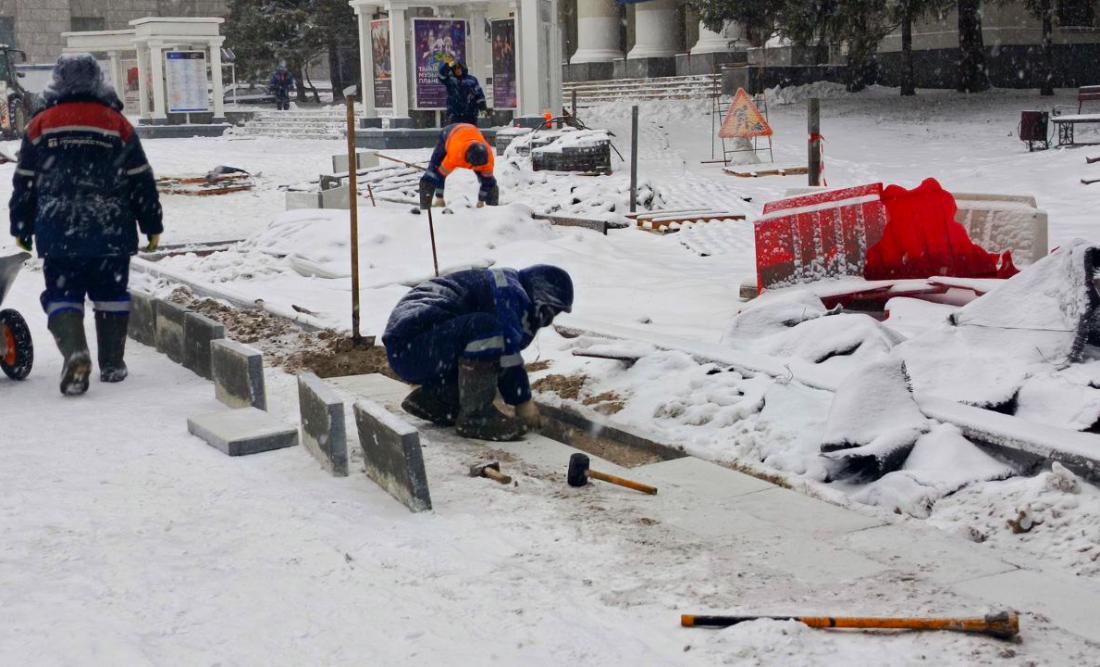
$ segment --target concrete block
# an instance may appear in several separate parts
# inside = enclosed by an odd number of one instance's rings
[[[335,476],[348,476],[347,440],[345,426],[345,414],[343,401],[330,386],[314,374],[309,373],[298,376],[299,403],[302,427],[302,442],[308,451],[321,463],[324,468]]]
[[[341,186],[321,191],[320,196],[321,209],[350,209],[350,187],[346,184]]]
[[[776,487],[738,498],[735,505],[738,510],[769,523],[781,526],[796,533],[802,533],[825,537],[861,530],[886,524],[882,520],[871,517],[786,489]]]
[[[265,411],[267,407],[262,354],[254,348],[226,339],[220,339],[211,342],[211,367],[217,400],[233,408],[253,407]]]
[[[193,312],[189,312],[185,315],[184,324],[184,356],[183,365],[193,372],[206,379],[212,379],[211,362],[211,342],[220,339],[224,339],[226,335],[225,326],[211,319]]]
[[[156,307],[156,325],[155,344],[157,351],[165,355],[174,362],[183,363],[185,342],[184,322],[188,309],[182,306],[159,299],[155,301]]]
[[[152,347],[156,345],[156,300],[150,295],[136,291],[131,291],[131,307],[128,334],[135,341]]]
[[[243,408],[195,416],[188,419],[188,429],[190,433],[200,438],[229,456],[240,456],[264,452],[298,445],[298,433],[295,427],[285,424],[264,411],[253,408]]]
[[[372,401],[364,400],[356,403],[354,407],[356,422],[368,476],[391,495],[404,504],[413,512],[427,511],[432,507],[418,431],[406,422]]]
[[[360,151],[356,153],[358,169],[365,169],[379,167],[379,159],[376,151]],[[350,171],[348,166],[349,164],[348,154],[332,155],[332,167],[333,173],[346,173]]]
[[[322,208],[321,203],[321,192],[308,191],[286,191],[285,210],[313,209]]]
[[[984,600],[994,605],[1042,615],[1055,625],[1094,642],[1100,642],[1100,623],[1096,622],[1100,615],[1100,584],[1081,576],[1075,577],[1040,571],[1017,570],[1009,572],[970,580],[953,585],[952,590]]]
[[[686,457],[642,466],[631,471],[632,475],[662,489],[668,488],[671,494],[673,490],[683,496],[720,502],[776,487],[771,483],[695,457]]]

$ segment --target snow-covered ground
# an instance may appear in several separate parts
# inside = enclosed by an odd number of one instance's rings
[[[417,569],[456,582],[425,615],[458,617],[487,602],[457,580],[500,571],[478,565],[482,550],[499,565],[513,552],[549,551],[548,561],[561,570],[630,548],[611,537],[583,558],[569,558],[554,540],[574,541],[556,507],[536,517],[537,549],[469,538],[483,509],[475,496],[458,500],[471,514],[427,529],[421,521],[373,504],[362,518],[361,487],[334,492],[302,457],[270,456],[261,466],[227,463],[178,432],[183,415],[210,402],[202,383],[175,372],[136,376],[114,394],[105,389],[82,403],[54,401],[55,354],[37,323],[40,363],[30,384],[0,383],[0,420],[16,422],[17,448],[5,449],[5,521],[16,530],[0,561],[24,594],[59,577],[66,583],[50,591],[64,627],[105,610],[113,629],[80,624],[57,663],[99,650],[113,662],[208,661],[215,653],[196,641],[174,642],[235,605],[219,604],[219,582],[246,569],[218,559],[224,551],[269,573],[233,593],[257,598],[257,618],[234,620],[221,635],[226,643],[245,628],[271,627],[276,648],[265,654],[257,639],[235,661],[250,664],[270,655],[316,657],[287,638],[305,642],[321,616],[354,630],[367,602],[345,584],[376,586],[377,599],[402,611],[349,643],[337,642],[328,662],[351,661],[384,638],[413,638],[429,657],[459,645],[458,660],[477,661],[463,637],[480,637],[477,621],[417,628],[417,606],[399,596],[403,586],[417,586]],[[906,433],[844,431],[844,436],[917,440],[905,468],[870,484],[831,480],[819,447],[835,422],[833,392],[721,370],[679,352],[634,345],[635,365],[573,356],[573,351],[601,343],[544,332],[525,357],[550,363],[535,376],[585,376],[578,400],[613,395],[614,418],[703,457],[785,476],[796,487],[870,513],[902,513],[903,525],[931,525],[970,540],[975,550],[1027,566],[1043,565],[1100,581],[1100,490],[1059,470],[1025,478],[968,443],[952,426],[914,421]],[[498,162],[504,207],[472,209],[473,175],[459,172],[447,184],[454,215],[435,215],[440,265],[556,263],[569,270],[577,285],[576,318],[788,360],[810,358],[854,335],[862,342],[857,354],[832,358],[820,365],[838,383],[865,363],[886,363],[903,339],[933,332],[951,307],[896,299],[886,326],[859,315],[821,317],[790,331],[750,330],[748,336],[730,333],[742,304],[738,287],[755,269],[752,224],[725,222],[663,236],[630,229],[603,236],[582,229],[554,227],[530,215],[554,208],[612,219],[623,213],[626,165],[613,157],[614,175],[592,178],[551,176]],[[967,96],[930,90],[902,101],[894,90],[876,89],[854,96],[816,85],[821,101],[827,180],[833,186],[882,182],[911,187],[932,176],[952,191],[1034,195],[1049,215],[1051,248],[1082,238],[1096,243],[1100,188],[1079,183],[1100,168],[1084,164],[1100,147],[1028,153],[1014,136],[1021,109],[1076,106],[1073,90],[1052,99],[1014,90]],[[304,264],[343,276],[349,269],[346,213],[313,211],[284,212],[284,188],[330,172],[330,156],[345,149],[341,142],[233,138],[147,141],[146,150],[159,177],[197,175],[223,163],[259,174],[255,191],[219,197],[165,196],[166,244],[246,239],[229,252],[164,259],[160,266],[281,308],[304,307],[335,328],[349,327],[350,280],[303,276]],[[552,655],[596,662],[682,663],[789,664],[853,661],[887,650],[904,665],[915,649],[903,639],[820,638],[781,624],[729,631],[702,652],[687,652],[652,625],[634,629],[620,608],[604,630],[637,643],[625,652],[554,653],[536,645],[543,633],[562,637],[582,622],[544,610],[542,622],[499,656],[505,663]],[[640,160],[641,180],[667,208],[721,207],[754,218],[766,203],[805,183],[804,177],[735,178],[712,163],[710,102],[643,103]],[[431,275],[427,222],[404,205],[360,203],[364,330],[378,334],[408,282]],[[1074,378],[1041,377],[1026,390],[1031,417],[1083,429],[1100,402],[1091,399],[1091,373]],[[805,162],[805,89],[773,93],[769,106],[778,164]],[[581,116],[591,126],[611,129],[621,150],[629,147],[629,102],[586,109]],[[313,620],[296,624],[279,614],[300,615],[278,600],[309,598],[295,568],[307,569],[301,580],[327,584]],[[14,303],[33,319],[40,275],[31,267],[17,285]],[[112,397],[137,404],[129,420],[100,428],[95,419]],[[127,620],[152,615],[158,636],[122,641]],[[532,587],[537,609],[550,610],[562,601],[546,590],[562,582],[548,575]],[[956,640],[937,640],[922,658],[946,661],[968,653]],[[39,478],[14,473],[20,466],[48,471],[60,494],[41,494]],[[24,502],[37,503],[51,520],[21,521]],[[62,602],[74,586],[83,600],[107,598],[103,608]],[[1078,389],[1072,406],[1052,405],[1067,381]],[[172,599],[185,591],[212,604],[192,610]],[[30,413],[14,415],[4,408],[15,391]],[[11,165],[0,167],[0,197],[9,194]],[[502,571],[517,582],[538,559]],[[80,577],[88,558],[107,582]],[[38,629],[22,648],[43,646],[50,633]],[[513,497],[498,507],[502,515],[528,505]],[[1053,663],[1067,656],[1059,650],[1030,658]],[[415,649],[392,648],[391,661],[407,660]],[[425,159],[428,151],[392,151],[404,159]],[[431,548],[447,542],[453,566]],[[363,549],[378,556],[355,573]],[[130,522],[127,530],[108,522],[116,512]],[[145,551],[163,567],[136,564]],[[135,275],[144,288],[171,289]],[[80,476],[79,494],[62,494]],[[96,507],[85,518],[82,498]]]

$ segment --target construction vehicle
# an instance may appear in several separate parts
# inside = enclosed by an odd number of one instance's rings
[[[5,139],[15,139],[21,137],[32,113],[35,96],[21,85],[19,79],[25,77],[24,73],[17,71],[16,66],[26,62],[26,52],[0,44],[0,114],[0,131]]]

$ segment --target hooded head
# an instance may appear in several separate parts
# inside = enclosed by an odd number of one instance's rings
[[[453,72],[456,77],[461,78],[465,76],[469,71],[464,61],[459,60],[454,62],[451,67]]]
[[[52,73],[52,82],[42,93],[48,105],[61,100],[76,97],[91,97],[113,106],[117,96],[112,88],[105,81],[103,73],[98,63],[92,54],[65,55],[59,58]]]
[[[550,265],[536,265],[519,271],[520,282],[531,299],[540,327],[548,326],[556,316],[562,312],[571,313],[573,303],[574,293],[572,279],[566,271],[558,267]]]
[[[489,154],[488,149],[485,144],[478,142],[469,145],[464,156],[467,163],[474,167],[480,167],[486,165],[489,160]]]

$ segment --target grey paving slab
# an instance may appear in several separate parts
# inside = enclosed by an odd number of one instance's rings
[[[240,409],[210,413],[188,418],[188,429],[190,433],[200,438],[229,456],[240,456],[264,452],[298,445],[298,432],[296,428],[285,424],[264,411],[249,407]]]
[[[336,476],[348,476],[348,458],[344,403],[333,389],[311,372],[298,376],[299,403],[302,428],[302,443],[306,448],[321,464],[323,468]]]
[[[886,524],[882,520],[864,515],[790,490],[777,487],[772,489],[749,494],[733,500],[731,507],[766,522],[775,524],[799,534],[804,533],[819,536],[837,535]]]
[[[898,569],[917,570],[923,578],[942,584],[946,584],[1017,570],[1016,566],[996,558],[977,545],[938,531],[909,523],[901,525],[886,525],[840,535],[832,539],[836,545],[857,551],[873,560]]]
[[[262,353],[254,348],[226,339],[218,339],[210,344],[212,377],[215,385],[216,399],[232,408],[254,407],[263,410],[267,409],[266,390],[264,379]]]
[[[184,319],[184,354],[183,365],[193,372],[206,379],[212,379],[211,358],[211,343],[215,340],[224,339],[226,335],[225,327],[220,323],[197,313],[187,312]]]
[[[799,579],[815,586],[824,586],[843,583],[876,576],[890,569],[887,565],[873,560],[853,549],[845,549],[823,540],[777,527],[771,534],[760,531],[747,535],[740,547],[739,553],[751,562],[759,562],[790,577]],[[917,572],[916,568],[904,568],[908,571]]]
[[[671,491],[675,489],[679,493],[721,501],[768,489],[775,488],[774,484],[701,459],[689,456],[682,458],[650,464],[632,469],[631,474],[640,480]]]
[[[155,301],[156,319],[156,326],[155,343],[157,351],[165,355],[174,362],[182,364],[184,356],[184,320],[188,311],[185,307],[159,299]]]
[[[432,509],[429,489],[418,432],[415,428],[374,401],[363,400],[355,403],[354,409],[358,434],[364,458],[367,475],[392,496],[404,504],[414,513]]]
[[[641,481],[633,472],[599,457],[536,433],[529,433],[520,441],[498,443],[500,442],[485,443],[495,449],[510,453],[526,463],[537,467],[560,472],[564,483],[570,459],[573,453],[583,453],[589,457],[591,469]],[[606,482],[591,481],[590,485],[608,486]],[[623,489],[624,492],[634,494],[639,492]]]
[[[1042,571],[1017,570],[1010,572],[983,577],[953,584],[952,589],[960,593],[976,597],[997,606],[1005,606],[1019,611],[1044,615],[1053,623],[1068,631],[1090,640],[1100,642],[1100,585],[1088,579]]]
[[[367,374],[330,378],[326,379],[329,384],[357,398],[370,400],[392,408],[397,408],[412,389],[409,385],[380,374]]]
[[[150,346],[156,346],[156,301],[152,296],[142,292],[131,290],[131,307],[128,331],[128,336],[137,342]]]

